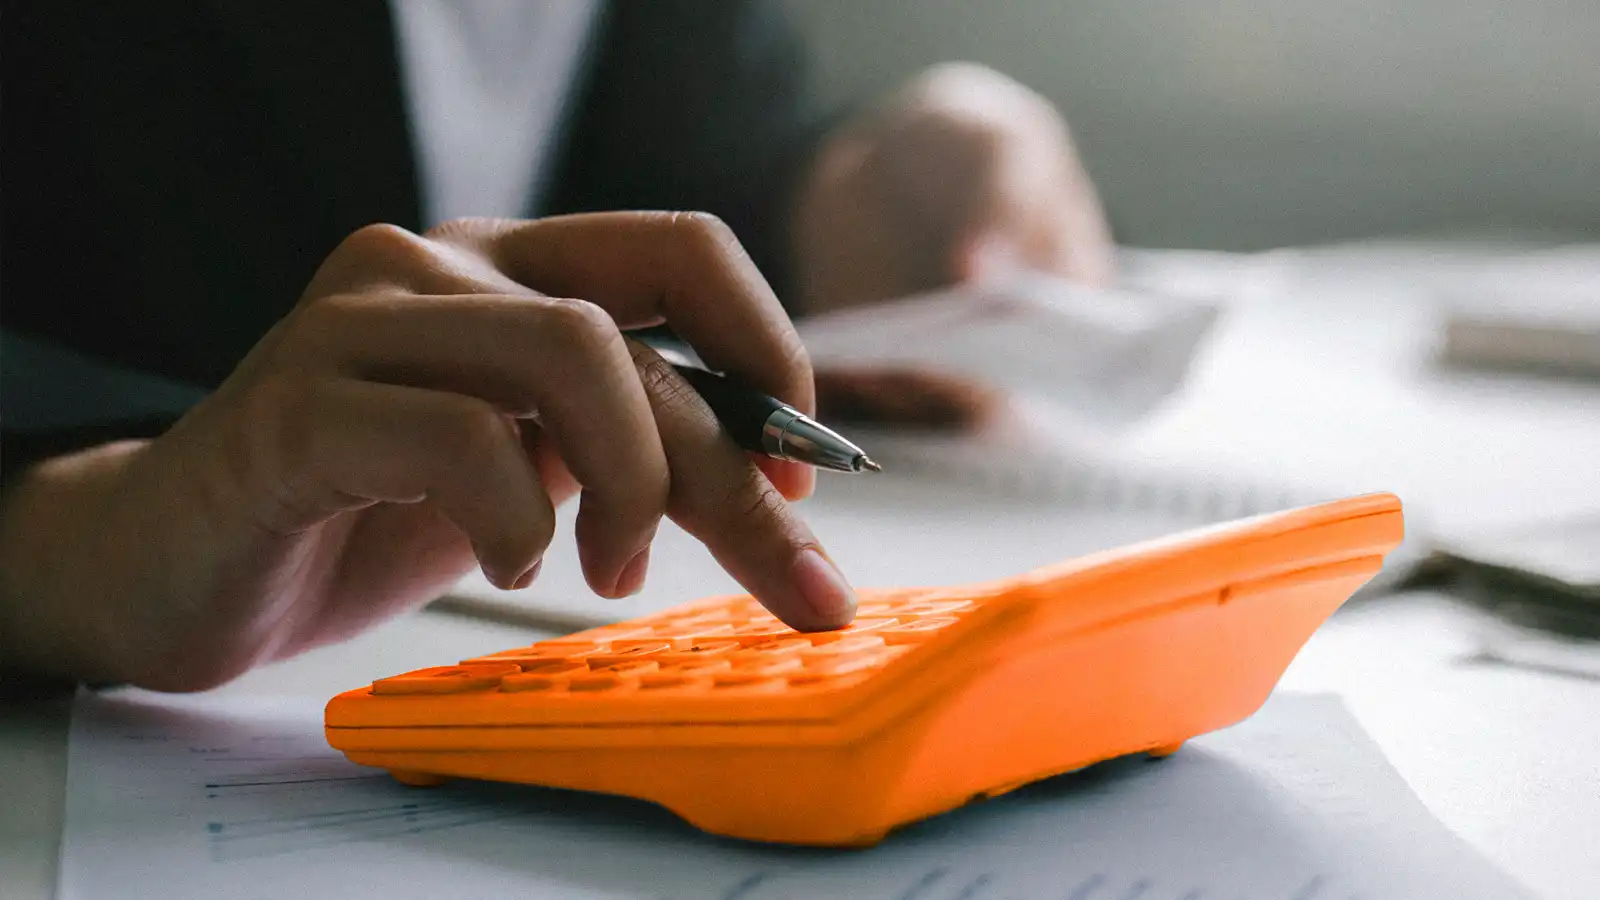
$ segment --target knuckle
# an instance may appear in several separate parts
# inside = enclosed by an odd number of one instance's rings
[[[314,379],[293,371],[279,371],[264,377],[249,394],[246,403],[246,418],[252,420],[251,424],[268,427],[281,432],[304,430],[304,422],[314,417],[320,391]]]
[[[671,214],[674,227],[680,228],[692,235],[702,238],[714,238],[731,236],[732,231],[720,217],[712,213],[698,210],[675,211]]]
[[[652,349],[642,345],[634,344],[629,347],[636,370],[648,396],[658,406],[668,411],[681,411],[703,402],[691,386],[671,365]]]
[[[447,415],[444,433],[441,437],[447,446],[442,449],[445,456],[455,462],[486,465],[501,455],[510,438],[509,425],[504,416],[488,403],[471,398],[463,397],[455,402]]]
[[[608,352],[614,341],[620,340],[620,332],[607,312],[595,304],[575,299],[552,298],[544,302],[539,325],[547,337],[559,346],[586,353]]]
[[[749,527],[762,528],[781,521],[787,509],[787,502],[775,487],[763,479],[754,484],[745,483],[725,501],[725,509],[737,512],[742,520],[748,523]]]
[[[474,237],[493,225],[494,221],[471,217],[456,217],[437,224],[425,232],[426,238],[450,241]]]
[[[395,225],[382,223],[364,226],[345,237],[318,269],[304,295],[308,297],[335,291],[366,288],[378,284],[406,283],[412,272],[424,265],[434,252],[434,245],[426,239]]]
[[[734,252],[743,255],[743,248],[733,230],[719,217],[711,213],[702,211],[681,211],[670,214],[669,223],[673,230],[683,235],[685,240],[698,247],[720,254]]]
[[[357,301],[355,296],[343,292],[306,297],[283,321],[283,335],[279,345],[280,350],[292,356],[300,356],[339,340],[343,321]]]
[[[341,244],[336,252],[366,258],[389,260],[412,258],[416,255],[425,252],[426,240],[402,227],[386,223],[378,223],[365,226],[352,233]]]
[[[487,265],[492,270],[497,242],[523,224],[519,220],[479,217],[460,217],[445,221],[425,231],[423,238],[438,248],[448,248],[447,252],[436,254],[463,263],[465,268],[475,272]],[[508,279],[491,277],[484,280],[496,282],[495,290],[517,290],[516,286],[504,284]],[[483,273],[477,273],[476,277],[481,278]]]
[[[314,432],[319,390],[316,380],[294,372],[277,372],[264,377],[242,393],[232,425],[224,436],[222,450],[225,463],[237,484],[248,486],[290,481],[312,467]]]
[[[746,471],[717,484],[703,484],[693,491],[694,497],[685,497],[688,506],[697,509],[699,515],[710,521],[737,522],[740,529],[754,529],[753,534],[763,529],[770,523],[781,521],[787,508],[787,502],[778,490],[763,477],[753,464],[749,464]],[[674,493],[686,486],[674,482]]]

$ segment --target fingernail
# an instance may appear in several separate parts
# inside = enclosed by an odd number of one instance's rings
[[[839,570],[817,548],[807,548],[798,556],[794,568],[794,582],[804,600],[823,625],[843,626],[853,618],[857,601],[852,588]]]
[[[510,590],[520,590],[529,587],[537,576],[542,566],[542,557],[512,582]]]
[[[613,595],[619,598],[635,595],[643,588],[647,574],[650,554],[650,549],[648,545],[632,558],[623,569],[618,579]]]

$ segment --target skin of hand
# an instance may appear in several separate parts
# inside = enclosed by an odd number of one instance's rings
[[[847,124],[826,141],[797,202],[794,231],[803,310],[816,314],[985,279],[1017,267],[1048,271],[1091,285],[1105,285],[1114,278],[1113,244],[1098,196],[1078,157],[1065,121],[1047,100],[1006,76],[979,65],[955,63],[932,68]],[[817,372],[818,403],[823,417],[855,417],[883,424],[964,431],[995,417],[998,395],[979,386],[923,372],[833,372]]]
[[[859,369],[831,368],[815,372],[820,417],[833,425],[893,426],[901,430],[920,430],[938,433],[975,433],[991,425],[1002,416],[1007,407],[1002,393],[960,377],[908,369]]]
[[[350,236],[324,261],[295,309],[266,335],[223,384],[158,440],[104,446],[34,466],[7,491],[0,513],[0,663],[10,667],[173,690],[196,690],[220,684],[256,665],[342,639],[432,598],[476,564],[501,588],[528,585],[553,534],[555,505],[581,491],[576,540],[586,578],[596,593],[616,597],[636,592],[645,581],[650,543],[664,514],[701,539],[726,569],[785,622],[804,630],[842,626],[854,614],[854,592],[788,504],[813,489],[811,469],[740,452],[681,376],[621,330],[667,322],[710,363],[807,412],[813,409],[812,373],[804,350],[771,290],[727,228],[713,217],[690,213],[608,213],[529,221],[459,220],[419,236],[392,226],[370,226]]]

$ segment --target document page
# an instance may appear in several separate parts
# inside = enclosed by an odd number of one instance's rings
[[[636,801],[521,786],[458,781],[433,789],[406,788],[379,771],[352,765],[325,745],[319,701],[173,698],[131,691],[79,697],[72,728],[59,896],[65,900],[364,898],[435,900],[446,897],[768,900],[803,898],[910,900],[1482,900],[1529,896],[1429,815],[1335,697],[1280,695],[1246,723],[1196,740],[1168,760],[1123,759],[1050,780],[907,827],[870,850],[825,850],[766,846],[705,836],[658,807]]]

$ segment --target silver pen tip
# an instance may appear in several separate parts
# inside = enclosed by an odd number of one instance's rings
[[[877,472],[881,472],[883,468],[869,457],[862,455],[859,461],[862,468],[868,471]]]

